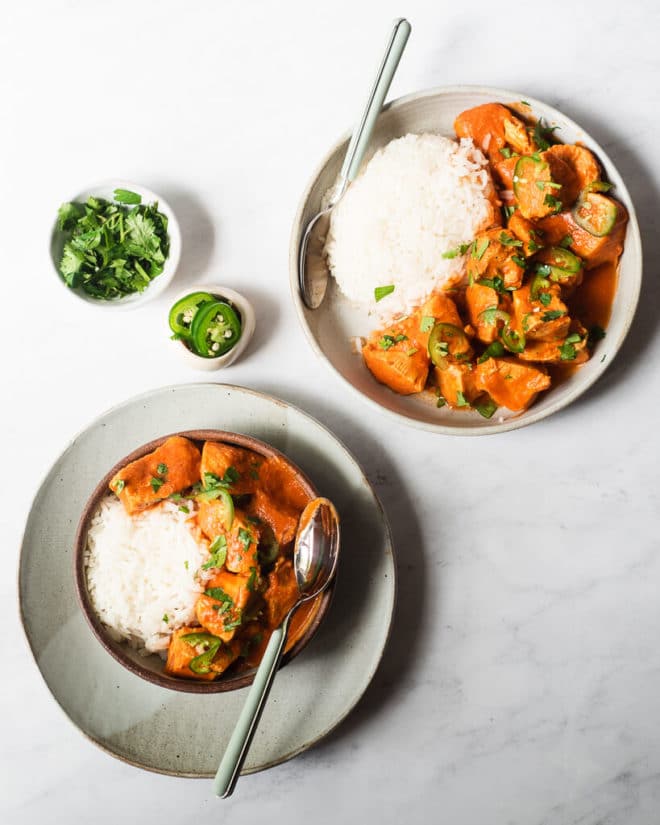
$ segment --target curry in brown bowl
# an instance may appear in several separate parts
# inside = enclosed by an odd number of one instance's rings
[[[291,559],[299,518],[306,504],[318,494],[303,472],[272,447],[247,435],[201,430],[167,436],[140,447],[112,468],[93,492],[82,515],[77,532],[74,557],[76,588],[81,607],[96,637],[120,663],[139,676],[164,687],[198,693],[232,690],[250,683],[272,632],[300,597]],[[331,590],[297,609],[290,625],[283,665],[297,655],[312,637],[328,607]]]

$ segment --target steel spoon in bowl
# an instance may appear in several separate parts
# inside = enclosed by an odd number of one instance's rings
[[[289,611],[280,627],[274,630],[255,676],[246,701],[223,756],[214,781],[214,792],[224,799],[232,794],[275,677],[286,639],[289,623],[292,615],[301,604],[318,596],[332,581],[336,569],[340,537],[339,517],[333,504],[326,498],[317,498],[308,503],[301,516],[294,551],[294,566],[300,597],[296,603]]]
[[[304,232],[299,251],[299,284],[302,298],[308,309],[318,309],[325,296],[329,274],[323,251],[329,228],[331,212],[345,192],[349,184],[357,175],[363,158],[367,150],[374,127],[411,31],[410,23],[402,18],[396,20],[363,113],[358,125],[351,138],[338,180],[324,209],[311,219]]]

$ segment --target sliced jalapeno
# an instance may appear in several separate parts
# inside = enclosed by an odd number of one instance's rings
[[[545,277],[545,272],[537,272],[532,279],[530,289],[530,297],[532,301],[539,301],[542,293],[550,288],[551,284],[547,277]],[[550,267],[543,266],[545,271],[547,268],[547,274],[550,274]]]
[[[457,361],[463,361],[468,358],[471,352],[470,344],[463,330],[455,325],[438,321],[434,326],[429,337],[428,346],[429,355],[434,365],[446,370],[448,360]]]
[[[548,278],[557,283],[565,284],[569,283],[577,278],[582,269],[582,261],[576,255],[566,248],[558,247],[552,247],[543,252],[541,256],[544,264],[549,268]]]
[[[212,303],[203,305],[195,315],[191,327],[192,344],[196,352],[201,356],[211,358],[221,356],[230,350],[239,341],[242,331],[241,322],[237,313],[231,305],[223,301],[216,301]]]
[[[510,315],[506,312],[495,307],[491,307],[479,313],[478,320],[479,322],[488,326],[492,326],[496,325],[498,321],[502,321],[504,324],[508,324],[510,320]]]
[[[516,354],[521,352],[525,349],[526,340],[524,334],[515,330],[507,324],[500,333],[500,337],[505,347],[511,352]]]
[[[572,211],[573,218],[580,227],[595,237],[602,237],[611,233],[616,221],[618,210],[615,202],[599,192],[585,190],[580,195]]]
[[[189,664],[190,670],[197,674],[205,675],[210,672],[212,662],[222,644],[222,640],[212,634],[200,632],[183,635],[181,639],[185,641],[192,646],[196,647],[201,645],[204,649],[204,652],[198,655],[191,660]]]
[[[230,530],[233,524],[235,512],[234,503],[231,495],[224,488],[215,488],[213,489],[200,492],[195,497],[197,501],[202,501],[206,502],[219,499],[220,508],[222,512],[222,520],[227,530]]]
[[[210,293],[204,292],[195,292],[178,300],[172,307],[169,314],[169,325],[173,333],[178,336],[187,340],[190,339],[192,322],[200,307],[205,304],[214,302],[216,299]]]

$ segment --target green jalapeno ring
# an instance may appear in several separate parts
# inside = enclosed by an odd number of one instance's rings
[[[241,336],[242,328],[240,317],[234,308],[226,301],[215,300],[211,303],[202,306],[193,319],[191,330],[192,345],[196,353],[203,357],[211,358],[218,357],[225,354],[237,344]]]

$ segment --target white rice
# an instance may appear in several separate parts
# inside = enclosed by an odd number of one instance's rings
[[[485,157],[468,138],[458,141],[432,134],[408,135],[392,141],[375,154],[332,212],[330,229],[325,248],[329,266],[343,294],[352,302],[369,305],[383,315],[406,314],[436,289],[459,282],[465,274],[465,257],[443,258],[442,254],[472,241],[476,233],[485,226],[492,214],[492,204],[485,195],[492,186]],[[394,285],[395,291],[375,305],[375,287]]]
[[[194,607],[198,594],[203,588],[202,579],[208,577],[199,570],[208,556],[208,543],[195,538],[189,521],[194,511],[194,502],[167,502],[134,516],[129,516],[121,502],[112,494],[103,500],[91,521],[88,537],[85,563],[89,593],[96,612],[115,640],[125,640],[141,651],[152,652],[166,650],[172,630],[194,621]],[[190,514],[179,511],[182,503],[189,508]]]

